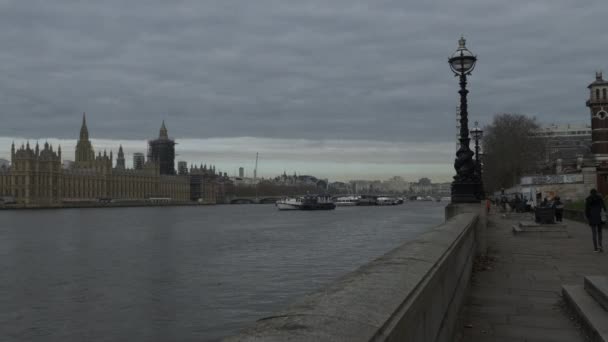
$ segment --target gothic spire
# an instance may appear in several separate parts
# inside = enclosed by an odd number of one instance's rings
[[[81,125],[80,136],[80,140],[88,140],[89,138],[88,129],[86,123],[86,113],[83,112],[82,127]]]
[[[122,169],[122,170],[126,169],[126,164],[124,156],[124,152],[122,146],[123,145],[119,145],[119,149],[116,161],[116,168],[118,169]]]
[[[163,119],[162,124],[160,130],[159,138],[162,139],[168,139],[168,135],[167,128],[166,128],[164,120]]]

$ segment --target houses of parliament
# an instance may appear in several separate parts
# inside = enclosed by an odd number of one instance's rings
[[[181,165],[178,175],[175,170],[175,143],[169,136],[163,121],[158,138],[149,141],[147,160],[141,161],[131,169],[125,168],[125,158],[122,146],[119,147],[115,162],[112,151],[95,154],[89,135],[84,113],[78,141],[76,146],[74,163],[67,167],[63,166],[61,145],[55,149],[49,144],[30,146],[29,142],[17,148],[12,143],[11,150],[11,163],[9,167],[0,168],[0,196],[12,198],[15,203],[26,206],[58,206],[69,203],[104,201],[147,201],[157,199],[175,202],[184,202],[193,201],[215,203],[222,197],[224,176],[216,173],[214,167],[192,167],[188,170]]]

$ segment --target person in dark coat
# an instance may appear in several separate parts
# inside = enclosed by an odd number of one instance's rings
[[[553,202],[553,207],[555,211],[555,214],[556,222],[562,222],[563,212],[564,206],[562,202],[561,201],[559,196],[556,196]]]
[[[599,195],[595,189],[590,190],[590,196],[587,197],[585,203],[585,214],[591,228],[594,247],[595,252],[603,252],[602,241],[602,210],[606,212],[606,207],[603,198]]]
[[[548,198],[545,197],[541,204],[541,207],[544,208],[548,208],[549,206]]]

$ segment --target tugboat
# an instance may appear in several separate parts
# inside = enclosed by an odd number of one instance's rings
[[[336,206],[331,197],[327,195],[307,195],[305,196],[291,198],[287,197],[280,200],[276,202],[276,205],[279,210],[333,210]]]

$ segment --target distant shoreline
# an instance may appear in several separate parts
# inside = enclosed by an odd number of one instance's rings
[[[116,208],[139,207],[163,207],[186,206],[202,206],[217,205],[213,203],[181,202],[156,203],[144,202],[126,202],[104,203],[85,203],[82,202],[78,203],[63,203],[55,205],[29,205],[17,204],[1,205],[0,210],[37,210],[42,209],[46,210],[57,209],[66,209],[89,208]]]

